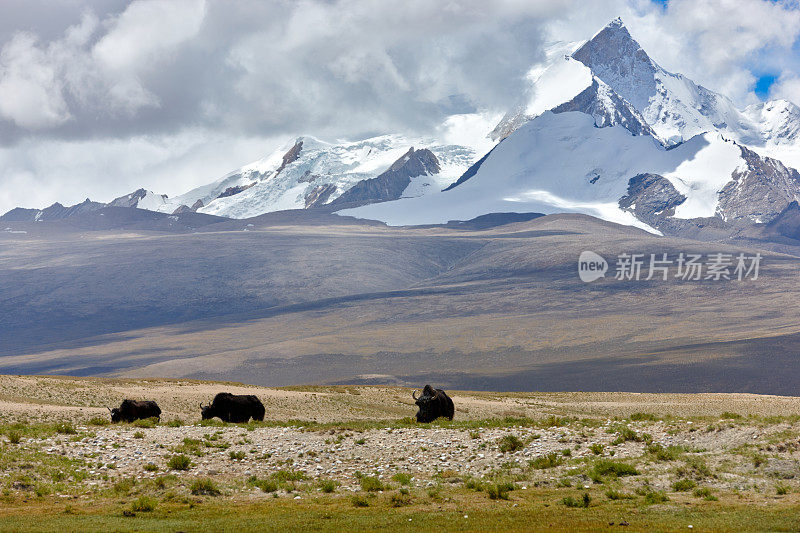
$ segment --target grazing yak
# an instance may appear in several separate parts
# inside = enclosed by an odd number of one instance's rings
[[[260,421],[264,420],[265,412],[265,408],[262,402],[254,395],[235,395],[228,393],[219,393],[215,397],[211,405],[205,406],[201,403],[201,415],[203,420],[211,419],[217,417],[226,422],[241,423],[248,422],[251,417],[255,420]]]
[[[416,391],[411,393],[419,410],[416,416],[417,422],[424,423],[428,423],[440,417],[444,417],[452,421],[454,414],[454,405],[452,400],[442,389],[435,389],[429,385],[426,385],[423,390],[421,396],[416,397]]]
[[[140,401],[125,399],[121,404],[119,408],[109,409],[111,416],[111,422],[116,423],[122,421],[129,423],[141,419],[147,419],[153,417],[160,419],[161,411],[155,401]]]

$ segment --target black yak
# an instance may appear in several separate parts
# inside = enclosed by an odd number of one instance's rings
[[[119,408],[108,408],[111,414],[111,421],[115,423],[122,421],[130,423],[136,420],[154,417],[160,419],[161,411],[155,401],[140,401],[125,399],[121,404]]]
[[[454,414],[454,405],[452,400],[442,389],[435,389],[427,384],[418,398],[416,395],[416,391],[412,392],[412,396],[415,400],[416,405],[420,408],[416,416],[417,422],[424,423],[428,423],[440,417],[444,417],[452,421]]]
[[[226,422],[241,423],[248,422],[250,418],[259,421],[263,421],[265,414],[265,408],[262,402],[254,395],[235,395],[228,393],[219,393],[215,397],[211,405],[205,406],[201,403],[201,415],[203,420],[211,419],[217,417]]]

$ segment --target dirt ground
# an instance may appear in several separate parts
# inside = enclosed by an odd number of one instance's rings
[[[412,416],[416,411],[410,389],[366,386],[269,388],[230,383],[159,379],[119,379],[0,375],[0,421],[11,422],[21,419],[28,421],[48,421],[54,417],[79,421],[107,414],[106,407],[115,407],[125,398],[156,400],[162,410],[162,420],[180,419],[186,422],[199,420],[199,403],[209,403],[217,392],[256,394],[266,406],[267,419],[276,421],[299,420],[325,423],[356,420],[387,420]],[[800,415],[800,398],[749,394],[669,394],[585,392],[557,393],[505,393],[448,391],[456,403],[456,420],[477,420],[502,417],[534,418],[548,416],[625,417],[637,412],[686,417],[715,417],[728,411],[745,416]]]

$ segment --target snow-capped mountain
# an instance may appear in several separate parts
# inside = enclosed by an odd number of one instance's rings
[[[570,43],[551,46],[544,65],[536,66],[528,76],[532,83],[524,102],[506,115],[492,135],[502,139],[520,126],[545,111],[556,108],[555,99],[565,103],[576,95],[576,87],[588,87],[590,78],[608,87],[626,103],[611,102],[608,91],[596,98],[608,110],[634,109],[664,145],[674,145],[709,131],[719,131],[729,138],[777,155],[773,148],[796,144],[800,130],[800,107],[785,100],[768,101],[739,110],[730,99],[697,84],[682,74],[669,72],[654,62],[633,38],[620,19],[616,19],[583,44]],[[581,77],[576,67],[566,68],[575,62],[587,67]],[[598,126],[622,122],[600,120]],[[554,50],[565,53],[556,56]],[[573,104],[569,110],[577,110]],[[800,157],[795,162],[800,166]]]
[[[532,84],[523,101],[502,118],[491,135],[502,141],[444,193],[345,210],[341,214],[383,220],[390,224],[426,224],[469,219],[488,212],[581,212],[655,232],[692,234],[706,225],[729,229],[776,219],[800,194],[800,174],[793,168],[800,165],[800,108],[787,101],[772,101],[738,110],[731,100],[694,83],[683,75],[670,73],[654,63],[617,18],[583,45],[556,48],[561,51],[572,49],[573,53],[549,54],[547,63],[528,74]]]
[[[189,209],[204,213],[235,218],[244,218],[274,211],[318,207],[332,202],[354,186],[366,180],[376,179],[395,165],[401,165],[406,155],[423,148],[432,155],[434,161],[425,168],[407,176],[409,181],[399,194],[380,199],[394,199],[404,196],[418,196],[431,191],[439,191],[454,181],[481,155],[472,147],[437,143],[436,139],[410,138],[400,135],[384,135],[356,142],[333,144],[308,136],[301,137],[264,158],[241,168],[213,183],[166,200],[157,210],[167,212]]]
[[[731,100],[655,64],[617,18],[585,43],[562,43],[548,47],[546,62],[529,70],[530,89],[494,128],[470,115],[453,115],[440,139],[385,135],[354,142],[328,143],[310,136],[300,137],[266,157],[229,174],[219,180],[171,199],[142,189],[103,205],[88,201],[68,209],[58,204],[44,210],[16,210],[8,215],[30,219],[67,216],[105,206],[135,207],[170,213],[197,212],[240,219],[278,210],[318,208],[394,224],[444,223],[499,212],[532,213],[580,212],[659,233],[696,235],[698,228],[712,227],[723,232],[776,219],[800,197],[800,107],[782,99],[738,109]]]

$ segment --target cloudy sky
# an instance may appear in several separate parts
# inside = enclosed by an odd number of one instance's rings
[[[0,5],[0,214],[15,206],[42,207],[58,201],[69,205],[89,197],[103,202],[141,187],[172,195],[210,181],[269,152],[298,134],[311,134],[326,140],[361,138],[379,133],[431,134],[448,114],[478,111],[492,113],[505,111],[523,94],[525,73],[543,57],[543,45],[554,40],[576,41],[588,38],[615,17],[621,15],[632,34],[657,62],[745,105],[778,96],[800,103],[800,8],[797,1],[730,0],[411,0],[92,0],[1,0]]]

